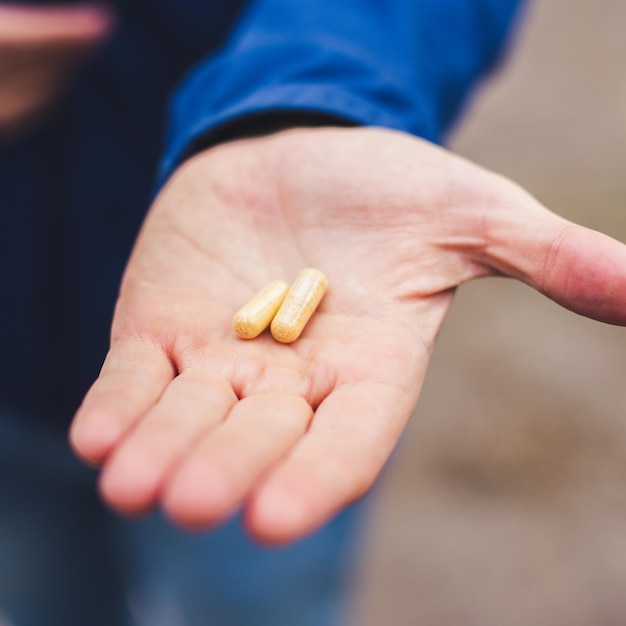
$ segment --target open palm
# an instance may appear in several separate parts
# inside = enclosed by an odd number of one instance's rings
[[[187,527],[204,527],[220,522],[244,504],[249,531],[266,542],[288,541],[305,534],[367,490],[381,470],[416,403],[434,342],[456,286],[470,279],[495,273],[516,276],[575,311],[609,322],[626,324],[626,249],[616,241],[556,217],[512,183],[418,139],[388,131],[369,129],[319,129],[295,131],[222,145],[192,158],[177,171],[152,207],[128,265],[114,319],[111,348],[100,375],[75,418],[71,435],[75,450],[89,461],[104,464],[101,487],[106,500],[122,511],[135,514],[161,504],[172,518]],[[289,345],[278,344],[267,332],[251,342],[239,339],[231,329],[232,314],[265,284],[274,279],[292,281],[303,267],[319,267],[329,279],[329,292],[299,340]]]

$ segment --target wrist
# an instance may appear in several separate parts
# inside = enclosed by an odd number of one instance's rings
[[[215,146],[232,141],[269,135],[295,128],[313,128],[334,126],[339,127],[353,127],[357,125],[354,121],[327,113],[315,111],[305,111],[286,110],[282,111],[271,111],[261,112],[232,120],[212,130],[208,133],[200,137],[189,147],[188,156]]]

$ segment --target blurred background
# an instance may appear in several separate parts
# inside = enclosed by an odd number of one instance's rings
[[[369,529],[354,618],[357,626],[613,626],[626,624],[626,331],[577,317],[512,280],[486,279],[462,287],[444,326],[421,401],[401,445],[373,497],[374,517]],[[449,145],[455,151],[520,183],[554,212],[626,242],[626,3],[621,0],[535,0],[528,10],[506,62],[475,99]]]

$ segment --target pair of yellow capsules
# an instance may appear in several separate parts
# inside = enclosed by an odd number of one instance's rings
[[[268,285],[234,315],[233,322],[234,331],[243,339],[254,339],[269,326],[274,339],[281,343],[290,343],[296,340],[300,335],[322,299],[327,289],[327,280],[323,273],[317,269],[309,268],[300,272],[291,288],[286,282],[278,280],[272,282]]]

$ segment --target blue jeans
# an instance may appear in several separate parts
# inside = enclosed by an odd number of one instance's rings
[[[95,490],[95,474],[73,458],[64,439],[26,427],[0,411],[0,624],[19,626],[323,626],[346,625],[346,604],[357,547],[362,504],[351,507],[314,535],[294,545],[279,549],[266,549],[249,542],[236,519],[216,531],[200,535],[187,535],[172,528],[159,514],[137,522],[122,520],[102,505]]]

